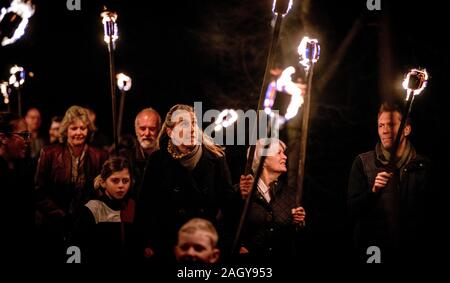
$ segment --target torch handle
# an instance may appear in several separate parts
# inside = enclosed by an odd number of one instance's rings
[[[18,87],[17,88],[18,105],[18,114],[21,118],[22,116],[22,99],[21,90],[21,86],[20,86]]]
[[[314,64],[311,59],[310,63],[310,67],[306,74],[307,84],[307,90],[304,97],[304,102],[302,106],[302,116],[301,134],[299,155],[299,159],[297,179],[296,204],[298,206],[301,204],[302,194],[303,196],[306,157],[309,127],[310,113],[310,97],[312,84],[312,80],[314,68]]]
[[[232,254],[234,254],[239,251],[238,250],[238,246],[240,242],[240,238],[242,231],[243,227],[245,223],[248,212],[254,193],[257,189],[257,187],[258,181],[262,173],[263,167],[263,165],[265,161],[266,156],[262,155],[260,158],[259,163],[252,186],[248,195],[245,201],[244,207],[242,212],[241,215],[238,227],[235,236],[232,247]]]
[[[276,12],[276,17],[274,29],[272,36],[271,41],[269,52],[267,57],[265,70],[262,85],[261,84],[257,110],[257,119],[256,123],[253,128],[251,133],[250,142],[249,154],[245,168],[245,175],[250,174],[254,156],[255,147],[255,143],[257,139],[257,131],[259,123],[259,113],[261,109],[264,100],[265,94],[265,90],[268,84],[270,75],[270,71],[273,65],[275,58],[274,54],[278,43],[281,26],[283,16]]]
[[[266,150],[270,147],[270,141],[268,144],[264,145],[264,149],[260,157],[257,169],[254,176],[254,180],[252,186],[248,195],[245,201],[244,207],[243,209],[233,243],[231,253],[234,254],[238,251],[238,247],[242,230],[244,225],[245,225],[246,219],[248,212],[254,193],[257,189],[258,180],[260,179],[264,166],[264,164],[267,154]],[[277,120],[271,117],[270,122],[268,126],[268,136],[271,136],[272,127],[276,126]],[[253,150],[253,152],[255,151],[256,145]]]
[[[110,83],[111,98],[112,114],[113,135],[114,143],[115,153],[118,154],[118,139],[117,132],[116,111],[116,97],[115,78],[114,57],[114,50],[112,37],[110,35],[108,45],[109,61]]]
[[[394,143],[390,151],[390,158],[388,164],[388,168],[395,168],[396,156],[396,154],[400,144],[400,140],[408,119],[411,111],[414,98],[414,94],[412,90],[407,97],[407,99],[406,104],[403,110],[401,122],[395,138]]]
[[[123,116],[124,107],[125,99],[125,91],[121,91],[120,94],[119,114],[118,118],[117,131],[117,135],[120,140],[122,130]]]

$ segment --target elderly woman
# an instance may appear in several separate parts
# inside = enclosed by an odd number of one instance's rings
[[[173,248],[176,243],[177,231],[184,223],[193,218],[199,217],[209,220],[219,228],[219,233],[225,230],[231,235],[233,231],[231,227],[238,218],[240,199],[238,191],[233,189],[223,149],[212,142],[211,138],[204,134],[197,124],[193,108],[186,105],[175,105],[168,112],[158,138],[159,150],[151,156],[140,196],[137,203],[136,221],[142,230],[143,240],[146,256],[150,256],[154,253],[159,258],[174,260],[173,255]],[[226,241],[228,236],[220,238]]]
[[[298,239],[299,224],[305,221],[305,210],[295,202],[296,193],[295,189],[287,186],[279,179],[282,174],[287,172],[286,162],[287,158],[285,154],[286,145],[281,141],[275,138],[269,139],[260,139],[257,143],[252,168],[254,172],[258,169],[260,157],[264,154],[266,156],[263,167],[262,173],[257,184],[257,189],[252,197],[250,206],[242,237],[241,254],[247,254],[251,261],[262,262],[276,262],[288,260],[295,256],[295,243]],[[241,176],[240,185],[241,194],[244,199],[248,197],[254,179],[252,175]]]
[[[54,236],[59,233],[60,238],[66,236],[64,233],[72,230],[72,221],[77,215],[82,207],[92,196],[94,191],[92,186],[94,178],[99,174],[103,164],[107,157],[107,153],[86,144],[89,136],[95,129],[88,118],[88,114],[85,108],[78,106],[72,106],[66,112],[60,127],[60,143],[48,146],[42,149],[38,163],[36,175],[36,183],[38,218],[39,222],[45,224],[48,232]]]

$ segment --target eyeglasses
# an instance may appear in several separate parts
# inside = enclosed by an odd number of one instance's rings
[[[10,135],[14,135],[13,134],[21,136],[24,140],[30,140],[31,138],[31,132],[30,132],[24,131],[26,132],[11,132],[7,133]]]

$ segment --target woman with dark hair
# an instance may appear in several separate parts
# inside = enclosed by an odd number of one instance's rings
[[[0,112],[0,156],[1,164],[5,163],[5,168],[14,169],[15,161],[25,159],[26,155],[27,147],[29,147],[30,140],[31,134],[27,129],[27,125],[24,119],[13,113],[7,112]]]
[[[112,157],[104,163],[101,174],[95,178],[94,187],[97,191],[97,197],[85,204],[75,225],[73,234],[74,238],[74,244],[81,248],[82,263],[105,263],[110,262],[116,264],[121,262],[124,263],[130,260],[131,251],[130,247],[131,243],[130,239],[132,232],[131,225],[134,219],[134,201],[129,196],[129,192],[133,185],[133,179],[131,175],[131,170],[129,162],[124,157]]]
[[[212,139],[202,132],[197,123],[193,108],[187,105],[178,104],[172,107],[167,114],[158,137],[159,150],[151,156],[140,196],[138,200],[137,217],[143,238],[143,243],[146,256],[156,256],[165,260],[173,260],[173,247],[176,243],[177,231],[184,223],[193,218],[198,217],[209,220],[218,227],[219,233],[233,234],[233,222],[238,220],[240,200],[239,192],[233,189],[223,149],[213,143]],[[221,240],[230,240],[227,235],[221,236]]]
[[[38,219],[44,231],[44,240],[49,245],[48,249],[54,251],[55,255],[48,251],[44,252],[53,260],[58,260],[56,257],[65,256],[64,239],[72,229],[73,221],[77,216],[81,208],[93,195],[93,181],[100,171],[102,165],[107,157],[107,153],[99,149],[90,146],[86,143],[89,135],[95,128],[90,121],[86,109],[79,106],[72,106],[66,112],[60,127],[60,143],[44,147],[41,152],[36,173],[36,184]]]
[[[32,235],[34,220],[34,201],[33,178],[32,166],[27,155],[31,133],[27,131],[27,126],[24,119],[15,114],[8,112],[0,112],[0,169],[1,191],[0,200],[2,204],[0,207],[0,214],[2,217],[2,232],[0,238],[0,251],[9,264],[22,262],[24,254],[31,254],[30,249],[30,244],[33,240]]]

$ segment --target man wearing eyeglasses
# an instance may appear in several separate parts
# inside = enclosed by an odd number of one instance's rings
[[[33,174],[28,157],[28,151],[30,134],[27,130],[27,126],[24,119],[15,114],[6,112],[0,112],[0,180],[2,191],[0,195],[0,215],[2,218],[2,232],[0,236],[0,248],[2,255],[6,252],[5,258],[12,263],[16,263],[24,260],[23,256],[30,253],[31,244],[33,240],[34,210]]]

